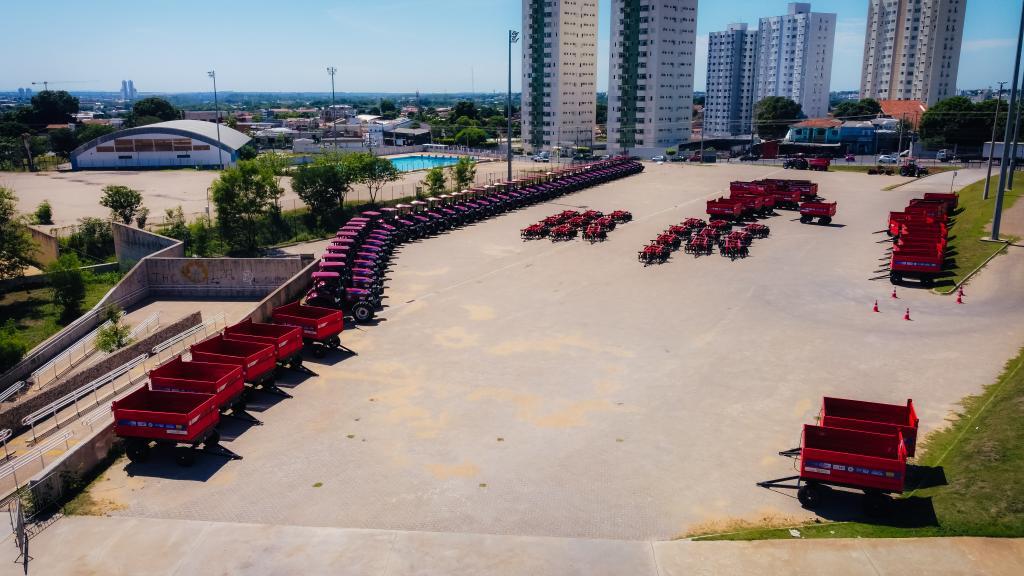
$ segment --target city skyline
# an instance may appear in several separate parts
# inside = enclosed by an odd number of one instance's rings
[[[309,34],[307,28],[293,30],[277,22],[293,20],[272,17],[281,8],[264,0],[213,6],[192,0],[176,3],[175,9],[111,0],[100,10],[83,11],[69,0],[56,0],[47,17],[55,29],[72,30],[41,42],[31,26],[13,26],[8,41],[13,45],[33,46],[34,57],[7,61],[0,90],[11,91],[47,80],[55,90],[116,92],[123,78],[133,78],[150,93],[210,91],[205,71],[216,68],[223,91],[259,92],[322,92],[330,90],[324,66],[338,66],[338,92],[499,92],[505,89],[505,34],[521,26],[521,0],[445,0],[432,4],[433,10],[423,10],[424,3],[411,0],[382,0],[371,5],[350,0],[305,0],[288,10],[304,20],[324,23],[325,34]],[[1010,78],[1018,8],[1015,0],[993,0],[968,6],[957,89],[983,88]],[[813,3],[814,12],[837,12],[835,58],[830,86],[834,91],[857,90],[860,85],[868,0],[819,0]],[[754,25],[762,17],[785,13],[787,0],[736,0],[727,4],[707,1],[699,3],[694,90],[705,91],[708,34],[740,21]],[[607,91],[611,0],[601,0],[598,10],[597,91]],[[5,11],[12,22],[29,24],[37,14],[31,5],[15,4]],[[163,48],[111,53],[115,29],[118,45],[175,46],[171,50]],[[513,90],[519,91],[520,58],[513,58]],[[209,50],[209,38],[221,46],[236,46],[235,50]],[[280,35],[259,32],[266,26],[280,26]],[[424,59],[445,64],[439,67],[424,66]],[[251,20],[254,25],[236,25]]]

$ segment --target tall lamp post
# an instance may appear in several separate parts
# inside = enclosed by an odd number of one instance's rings
[[[997,101],[991,139],[988,162],[988,168],[983,195],[983,199],[987,200],[989,197],[990,185],[992,173],[994,154],[994,147],[996,135],[996,129],[1003,87],[1007,82],[998,82],[999,88],[997,95]]]
[[[216,72],[211,70],[212,71],[208,71],[208,75],[213,81],[216,116],[216,129],[218,145],[218,154],[219,160],[222,170],[224,169],[223,152],[221,144],[220,129],[220,115],[219,104],[216,85]]]
[[[335,108],[335,75],[337,71],[336,67],[332,66],[327,67],[327,72],[331,78],[331,106],[330,113],[328,116],[331,122],[332,132],[334,139],[335,149],[337,142]]]
[[[512,121],[511,78],[512,52],[512,45],[518,42],[519,32],[511,30],[509,30],[508,41],[508,73],[507,98],[507,180],[512,181]]]
[[[1016,115],[1019,111],[1020,103],[1018,99],[1018,80],[1020,76],[1021,53],[1024,42],[1024,3],[1022,6],[1019,31],[1015,54],[1015,58],[1008,111],[1003,142],[1003,152],[1001,160],[999,183],[996,196],[992,226],[991,240],[998,241],[1002,214],[1002,205],[1006,188],[1007,169],[1009,162],[1010,142],[1017,119]]]

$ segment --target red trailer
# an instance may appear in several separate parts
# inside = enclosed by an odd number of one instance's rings
[[[126,452],[131,462],[143,462],[149,458],[152,442],[174,446],[182,444],[190,446],[177,448],[176,459],[179,465],[188,466],[194,462],[195,450],[200,444],[204,444],[204,451],[236,459],[241,457],[218,445],[220,436],[216,429],[220,417],[215,395],[187,392],[158,391],[143,387],[112,403],[116,436],[126,439]]]
[[[948,216],[953,214],[958,206],[958,193],[934,193],[930,192],[923,195],[923,200],[939,200],[945,202]]]
[[[302,370],[302,349],[303,345],[302,330],[296,327],[286,326],[278,324],[256,323],[249,318],[225,329],[224,333],[227,338],[272,345],[275,350],[277,362],[281,366],[288,366],[296,370]]]
[[[834,215],[836,214],[837,207],[837,203],[813,202],[805,202],[800,205],[799,211],[801,215],[800,220],[801,223],[811,223],[817,217],[820,225],[825,225],[830,224]]]
[[[721,197],[715,200],[708,200],[706,206],[706,213],[711,216],[721,219],[740,220],[744,216],[745,204],[741,201]]]
[[[315,357],[319,358],[324,356],[327,348],[341,348],[340,334],[342,333],[344,325],[342,311],[313,306],[306,306],[297,301],[275,308],[272,312],[272,319],[275,324],[294,327],[301,329],[304,341],[313,343],[314,347],[313,352]]]
[[[179,356],[173,360],[156,368],[149,373],[150,386],[153,390],[177,392],[190,392],[214,395],[217,408],[226,408],[235,404],[239,399],[244,389],[244,382],[241,368],[236,365],[193,361],[188,363]]]
[[[258,386],[262,386],[264,390],[286,397],[291,397],[274,384],[276,361],[276,354],[273,345],[228,339],[221,335],[217,335],[189,347],[193,361],[236,365],[241,367],[245,382]]]
[[[805,508],[813,508],[820,503],[823,494],[822,485],[828,485],[863,490],[865,494],[865,508],[869,514],[874,515],[884,510],[888,502],[886,494],[900,493],[904,490],[907,452],[902,436],[898,430],[895,434],[882,434],[857,430],[809,425],[804,425],[800,451],[799,480],[803,484],[798,490],[798,499]]]
[[[896,245],[893,249],[890,261],[890,279],[892,284],[900,284],[907,278],[917,278],[926,288],[934,283],[934,278],[942,271],[944,256],[941,251],[933,249],[924,249],[902,248]]]
[[[808,161],[808,169],[815,171],[828,171],[831,162],[831,158],[809,158]]]
[[[908,399],[905,405],[897,405],[828,397],[824,397],[820,417],[821,425],[825,427],[840,428],[885,434],[894,434],[898,431],[902,436],[908,457],[914,457],[916,450],[916,444],[919,422],[912,400]]]

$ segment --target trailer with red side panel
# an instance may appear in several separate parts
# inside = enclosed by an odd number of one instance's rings
[[[185,362],[180,355],[173,360],[149,372],[150,388],[157,391],[188,392],[214,395],[217,406],[225,415],[256,424],[263,423],[245,411],[245,386],[242,368],[236,365],[194,361]]]
[[[313,306],[306,306],[297,301],[272,309],[272,323],[281,325],[299,328],[302,332],[303,340],[314,346],[313,350],[314,356],[319,358],[324,356],[328,348],[341,348],[340,334],[343,330],[344,324],[342,312],[338,310]]]
[[[224,329],[224,333],[227,338],[272,345],[275,350],[278,366],[287,366],[293,369],[302,370],[302,351],[303,345],[302,330],[296,327],[265,323],[257,323],[247,319]]]
[[[822,426],[833,428],[841,428],[886,434],[894,434],[898,431],[902,435],[908,457],[915,457],[919,423],[912,399],[908,399],[905,405],[880,403],[840,398],[824,397],[820,415],[820,422]]]
[[[907,278],[916,278],[926,287],[934,285],[934,278],[942,272],[944,261],[944,255],[941,251],[934,249],[904,248],[895,245],[890,258],[890,279],[893,284],[900,284]]]
[[[940,193],[928,192],[923,195],[923,200],[942,201],[946,204],[947,214],[952,216],[958,206],[958,193]]]
[[[799,208],[801,223],[812,223],[816,217],[819,224],[824,225],[830,224],[837,211],[837,203],[833,202],[829,203],[823,202],[803,202]]]
[[[191,346],[190,353],[193,361],[236,365],[241,367],[244,381],[267,391],[286,397],[291,396],[274,385],[276,362],[277,358],[274,347],[268,344],[229,339],[219,334]]]
[[[746,206],[742,201],[721,197],[714,200],[708,200],[706,204],[706,213],[718,219],[729,220],[740,220],[744,217],[748,210]]]
[[[178,465],[187,466],[193,464],[198,446],[203,445],[203,451],[235,459],[242,458],[219,445],[220,436],[216,429],[220,416],[215,395],[190,392],[177,392],[153,390],[143,387],[112,403],[115,435],[125,440],[127,457],[134,463],[146,462],[151,453],[151,447],[154,443],[175,447]]]
[[[833,486],[862,490],[865,494],[865,509],[871,516],[883,512],[889,501],[887,494],[902,493],[905,487],[907,450],[901,433],[897,430],[895,434],[884,434],[859,430],[809,425],[804,425],[799,454],[799,479],[798,498],[803,506],[810,509],[818,505],[825,494],[824,486]]]

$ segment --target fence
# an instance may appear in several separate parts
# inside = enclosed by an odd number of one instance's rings
[[[36,370],[27,379],[35,389],[39,389],[52,382],[75,367],[83,360],[95,352],[98,333],[102,330],[112,325],[111,321],[107,320],[94,330]]]
[[[4,402],[16,394],[23,389],[26,383],[25,381],[18,381],[12,385],[0,394],[0,402]]]
[[[16,472],[26,466],[34,463],[38,460],[41,467],[45,467],[46,463],[45,456],[63,443],[65,450],[70,449],[70,440],[74,435],[73,431],[67,430],[39,445],[22,455],[17,457],[9,462],[0,467],[0,480],[5,480],[9,477],[13,477],[16,489],[20,488],[21,484]]]

